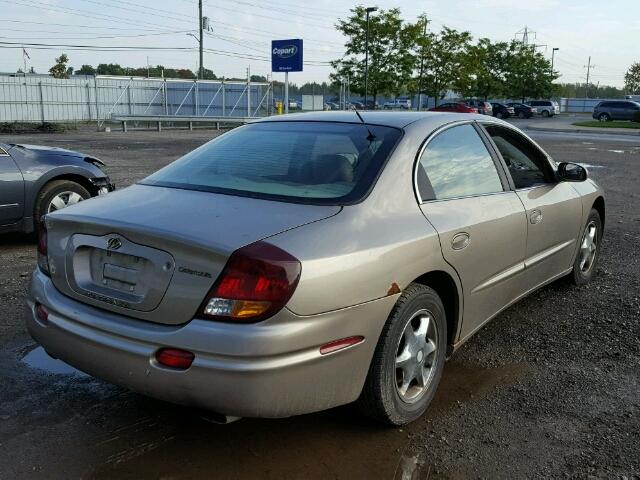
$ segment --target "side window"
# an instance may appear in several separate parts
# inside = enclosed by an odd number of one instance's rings
[[[485,128],[498,148],[506,164],[513,179],[516,188],[520,189],[532,187],[540,184],[551,183],[554,179],[547,160],[542,152],[524,137],[506,128],[494,125],[485,125]]]
[[[492,157],[474,127],[469,123],[444,130],[429,142],[422,155],[418,164],[417,181],[420,196],[423,201],[437,199],[442,199],[499,192],[504,191]]]

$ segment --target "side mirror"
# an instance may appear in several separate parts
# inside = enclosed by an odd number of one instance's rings
[[[563,162],[558,165],[557,174],[560,180],[564,181],[575,182],[582,182],[586,180],[588,176],[586,168],[580,165],[573,163]]]

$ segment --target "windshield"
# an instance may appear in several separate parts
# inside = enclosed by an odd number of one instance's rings
[[[283,122],[256,123],[237,128],[211,141],[143,180],[142,184],[206,191],[271,199],[323,204],[351,203],[360,200],[369,190],[401,134],[400,130],[391,127],[346,123],[312,122]]]

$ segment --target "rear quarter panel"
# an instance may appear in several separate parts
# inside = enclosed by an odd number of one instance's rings
[[[371,193],[363,202],[346,207],[336,216],[271,237],[268,241],[277,245],[300,259],[302,263],[301,281],[287,307],[298,315],[310,315],[339,309],[394,295],[394,284],[402,290],[418,277],[430,271],[444,271],[454,278],[460,292],[460,285],[456,274],[443,258],[437,233],[420,211],[414,192],[413,179],[413,165],[420,145],[432,128],[421,129],[405,128],[405,133],[387,163]]]

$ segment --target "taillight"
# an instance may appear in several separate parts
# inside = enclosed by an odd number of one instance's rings
[[[50,275],[49,265],[48,258],[48,238],[47,229],[45,221],[43,216],[38,225],[38,230],[37,259],[37,263],[40,270],[47,275]]]
[[[225,321],[254,322],[263,320],[273,315],[284,307],[294,292],[301,274],[301,264],[297,259],[278,247],[265,242],[259,241],[235,251],[231,256],[222,272],[205,299],[199,312],[202,317]]]

